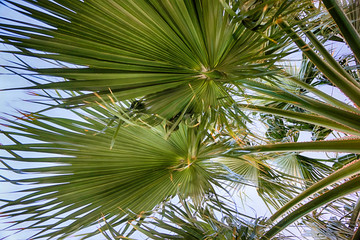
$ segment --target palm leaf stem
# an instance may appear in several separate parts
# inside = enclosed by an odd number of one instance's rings
[[[309,197],[313,194],[327,187],[332,184],[342,180],[350,177],[356,174],[360,173],[360,160],[358,160],[353,162],[339,170],[333,173],[327,177],[316,183],[298,195],[278,210],[269,218],[269,222],[273,222],[274,221],[286,212],[298,204],[305,199]]]
[[[353,236],[351,240],[356,240],[360,239],[360,227],[359,225]]]
[[[360,89],[354,83],[344,76],[339,72],[331,65],[325,61],[307,44],[302,39],[290,26],[287,22],[280,18],[276,22],[303,52],[314,64],[318,69],[352,101],[358,106],[360,106]]]
[[[323,141],[303,142],[282,143],[276,144],[259,145],[238,149],[241,153],[241,151],[253,153],[276,152],[288,152],[295,151],[299,152],[306,151],[314,151],[337,152],[360,153],[360,138],[356,138],[354,139],[343,139]]]
[[[312,114],[302,113],[291,111],[280,109],[264,106],[253,105],[241,104],[236,105],[241,108],[248,109],[255,112],[259,112],[268,113],[300,121],[317,125],[325,127],[342,132],[348,133],[354,135],[360,136],[360,131],[357,131],[344,125],[338,123],[330,119],[319,116],[314,115]]]
[[[353,230],[355,227],[355,226],[360,214],[360,198],[358,198],[358,199],[352,213],[349,223],[349,228]]]
[[[239,83],[243,86],[252,90],[266,95],[271,96],[282,99],[287,102],[290,102],[295,105],[308,110],[311,112],[316,113],[327,118],[354,129],[358,131],[360,128],[359,121],[360,123],[360,115],[354,112],[350,112],[330,105],[319,101],[309,97],[297,94],[291,93],[279,87],[271,86],[248,79],[245,80],[239,79]]]
[[[321,91],[318,89],[294,76],[282,70],[282,74],[286,76],[286,78],[293,82],[299,86],[307,90],[313,94],[319,97],[328,103],[334,106],[348,111],[360,113],[360,109],[355,108]]]
[[[331,66],[343,76],[345,77],[351,82],[359,89],[360,89],[360,83],[355,80],[334,58],[321,43],[312,32],[311,30],[307,29],[303,26],[300,26],[305,34],[314,46],[316,50],[318,50],[320,54],[324,57],[324,60],[328,62]]]
[[[299,207],[294,211],[290,213],[275,225],[268,230],[259,240],[267,240],[272,238],[276,234],[303,216],[315,209],[324,205],[329,202],[358,190],[360,190],[359,182],[360,180],[360,176],[357,176],[334,188],[318,196],[311,200],[307,203]]]
[[[346,41],[352,50],[352,51],[358,62],[360,62],[360,35],[350,21],[341,7],[338,3],[337,0],[322,0],[329,13],[334,20]]]

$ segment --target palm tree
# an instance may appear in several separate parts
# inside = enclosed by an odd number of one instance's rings
[[[57,238],[61,239],[88,227],[93,227],[102,216],[105,220],[105,225],[114,235],[122,235],[114,229],[123,225],[130,212],[137,216],[144,212],[150,212],[162,204],[176,213],[163,212],[163,216],[181,228],[179,221],[189,227],[176,230],[183,237],[191,231],[202,229],[196,236],[209,237],[220,228],[224,236],[242,236],[246,239],[256,238],[269,239],[295,221],[327,203],[360,189],[358,185],[360,142],[360,84],[356,66],[349,69],[338,63],[324,46],[327,36],[318,26],[331,26],[353,51],[353,58],[360,60],[360,36],[336,0],[324,0],[316,6],[311,1],[269,0],[204,0],[192,1],[128,0],[84,1],[53,0],[22,1],[4,0],[5,5],[38,21],[34,23],[2,18],[8,22],[0,23],[2,43],[14,47],[16,51],[6,51],[16,55],[20,61],[17,66],[4,66],[14,74],[25,70],[31,74],[21,74],[33,85],[19,89],[38,89],[44,91],[39,96],[47,100],[44,110],[34,113],[27,113],[19,120],[8,119],[2,134],[14,143],[0,146],[9,155],[2,157],[5,167],[10,171],[24,175],[23,179],[7,180],[15,184],[30,184],[23,197],[5,203],[3,212],[11,217],[26,216],[21,220],[16,220],[15,225],[28,223],[26,228],[38,230],[34,237]],[[225,210],[226,205],[202,207],[214,195],[219,197],[221,190],[240,189],[249,185],[255,187],[260,197],[277,210],[269,219],[261,222],[261,231],[256,227],[242,229],[241,225],[219,222],[209,209]],[[334,172],[336,164],[343,163],[338,159],[330,159],[330,166],[317,159],[298,155],[304,151],[346,152],[345,161],[352,163]],[[300,75],[292,74],[280,61],[293,52],[294,46],[305,55]],[[326,82],[341,90],[351,103],[344,103],[315,87],[319,76]],[[22,60],[21,56],[43,59],[55,67],[34,68]],[[77,118],[60,118],[46,114],[47,109],[66,108]],[[298,142],[298,133],[305,130],[313,133],[313,142]],[[264,136],[252,126],[259,121],[266,121],[268,129]],[[136,230],[158,237],[165,233],[134,225]],[[168,202],[177,198],[182,199],[182,208],[191,209],[186,214],[178,207]],[[344,137],[323,141],[333,131],[344,133]],[[34,159],[18,152],[47,153]],[[53,163],[48,167],[27,167],[32,163]],[[24,162],[24,168],[15,169],[11,166],[14,161]],[[325,19],[319,14],[324,6],[330,11]],[[47,175],[28,178],[27,173],[39,173]],[[87,237],[97,234],[97,228],[88,231]],[[192,219],[196,211],[200,211],[200,220]],[[236,222],[232,211],[226,215]],[[155,220],[166,229],[171,226]],[[31,141],[22,141],[23,136]]]

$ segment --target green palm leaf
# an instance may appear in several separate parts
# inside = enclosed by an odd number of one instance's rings
[[[119,100],[148,96],[149,109],[171,118],[183,110],[190,103],[197,109],[203,110],[217,105],[217,100],[224,97],[225,83],[230,82],[229,74],[246,77],[257,71],[261,75],[267,75],[266,69],[276,54],[264,55],[265,51],[269,50],[273,52],[281,46],[285,39],[279,40],[274,51],[274,44],[270,44],[268,39],[263,37],[268,33],[259,34],[237,23],[223,8],[222,4],[217,0],[195,1],[109,1],[66,1],[58,0],[51,3],[44,1],[27,1],[31,6],[8,0],[7,2],[19,8],[22,13],[45,23],[45,25],[23,23],[20,27],[16,21],[12,24],[0,24],[0,28],[10,33],[0,35],[2,41],[19,49],[16,54],[60,61],[75,64],[82,67],[52,68],[37,69],[25,67],[35,74],[60,77],[68,80],[39,85],[29,88],[57,89],[83,91],[95,91],[102,95],[107,94],[109,87]],[[69,100],[66,104],[83,104],[83,100],[91,101],[97,99],[92,95],[86,94]],[[274,28],[268,36],[279,34],[279,29]],[[163,106],[170,102],[174,102],[173,106]],[[195,95],[196,101],[191,100]]]
[[[355,177],[330,190],[311,200],[305,204],[299,207],[297,210],[290,213],[280,221],[272,227],[262,236],[261,240],[271,239],[276,233],[280,232],[284,228],[308,213],[313,210],[331,201],[348,194],[359,190],[360,188],[358,184],[360,177]]]
[[[52,236],[67,237],[70,233],[91,225],[103,214],[107,217],[114,217],[111,223],[124,213],[119,209],[130,209],[135,212],[150,210],[163,201],[178,194],[185,198],[191,197],[195,200],[214,190],[212,184],[217,184],[216,178],[220,177],[221,170],[215,171],[218,167],[208,160],[222,151],[204,138],[203,131],[188,128],[183,125],[165,141],[166,132],[161,128],[148,128],[137,126],[124,126],[119,130],[113,149],[109,148],[112,137],[116,129],[106,123],[106,115],[102,115],[104,120],[93,120],[96,118],[78,113],[84,119],[80,121],[62,118],[49,118],[45,116],[35,116],[34,120],[9,121],[8,128],[14,130],[2,131],[12,139],[23,137],[31,138],[34,143],[19,143],[0,146],[0,149],[11,151],[47,153],[46,157],[33,158],[16,155],[9,157],[3,157],[11,167],[13,161],[20,161],[27,164],[36,163],[49,163],[56,164],[48,167],[39,167],[19,169],[13,171],[24,174],[48,174],[44,177],[25,178],[15,181],[18,185],[30,183],[32,187],[22,191],[26,194],[17,200],[10,202],[4,206],[4,213],[13,217],[23,213],[32,215],[15,223],[35,221],[27,228],[41,228],[38,237],[48,237]],[[54,230],[59,225],[65,221],[68,225],[50,233],[48,230]],[[46,223],[50,219],[54,219],[55,223]],[[50,154],[61,154],[54,157]]]
[[[152,212],[143,213],[139,216],[129,213],[128,219],[132,219],[128,223],[131,227],[142,233],[151,239],[230,239],[234,239],[234,237],[251,240],[256,238],[257,233],[261,227],[261,223],[262,219],[255,219],[241,214],[230,208],[223,202],[210,198],[210,200],[203,202],[201,206],[192,205],[192,203],[180,200],[181,206],[173,203],[166,203],[160,208]],[[125,227],[117,232],[111,224],[107,224],[101,231],[109,240],[114,239],[131,237],[132,233],[129,229]],[[217,215],[222,215],[221,220]],[[108,233],[112,234],[111,238]],[[106,218],[104,221],[107,222]]]
[[[255,187],[259,196],[264,200],[265,204],[270,203],[274,208],[279,208],[297,194],[297,188],[289,183],[284,175],[271,167],[266,161],[266,160],[272,156],[247,155],[236,158],[232,157],[225,157],[217,158],[216,160],[225,165],[233,172],[237,174],[241,178],[237,182],[233,180],[233,185],[238,188],[248,186]],[[244,191],[246,194],[246,189]]]

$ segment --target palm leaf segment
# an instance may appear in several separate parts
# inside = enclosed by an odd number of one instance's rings
[[[73,232],[95,223],[102,213],[114,224],[124,213],[121,209],[130,209],[135,212],[150,210],[161,202],[178,194],[184,198],[191,197],[195,200],[201,198],[205,193],[213,192],[212,183],[217,184],[216,180],[221,173],[209,159],[219,153],[219,149],[209,142],[200,131],[182,126],[166,141],[164,130],[157,128],[146,128],[137,126],[123,127],[119,130],[114,147],[110,151],[109,147],[115,128],[109,128],[102,134],[108,123],[77,113],[82,117],[84,121],[78,121],[60,118],[48,118],[44,116],[40,116],[35,120],[10,121],[9,127],[14,130],[2,132],[15,142],[18,136],[29,137],[38,143],[6,145],[0,147],[10,153],[12,157],[2,157],[2,159],[30,163],[57,163],[49,167],[40,167],[12,170],[20,174],[33,173],[48,174],[44,177],[26,178],[12,182],[18,184],[24,184],[31,183],[33,187],[23,191],[25,195],[17,200],[10,202],[4,206],[4,214],[14,217],[20,214],[31,214],[28,218],[18,221],[17,224],[32,222],[28,228],[41,228],[39,235],[64,237]],[[13,151],[28,152],[41,152],[49,155],[45,157],[22,157]],[[56,229],[63,221],[69,225],[63,228]],[[56,222],[51,223],[45,222],[51,219]],[[50,154],[62,154],[54,157]],[[57,229],[51,233],[46,231]],[[100,115],[94,111],[94,115]]]
[[[269,64],[275,60],[275,51],[281,47],[281,38],[277,37],[277,45],[268,39],[280,32],[273,29],[267,33],[260,33],[246,27],[245,20],[237,19],[229,14],[219,0],[193,1],[160,1],[156,0],[146,1],[68,1],[58,0],[50,2],[44,0],[38,1],[26,1],[36,8],[20,4],[15,1],[9,0],[7,2],[17,7],[19,11],[44,23],[36,25],[20,22],[0,25],[1,29],[7,32],[1,35],[3,43],[9,43],[19,49],[16,53],[75,64],[82,67],[27,69],[41,75],[48,75],[64,78],[69,81],[58,81],[34,87],[83,91],[97,91],[100,95],[107,94],[109,87],[119,100],[146,96],[149,110],[168,118],[173,117],[187,106],[190,111],[200,111],[209,107],[218,107],[218,98],[226,98],[231,102],[226,90],[233,74],[241,78],[261,76]],[[70,99],[67,104],[83,104],[83,100],[92,100],[96,99],[92,94]],[[172,103],[165,110],[164,104]],[[265,5],[258,6],[263,9]]]
[[[241,239],[252,240],[256,239],[257,234],[260,230],[263,219],[260,218],[256,219],[240,214],[236,211],[228,206],[225,202],[209,198],[211,200],[202,202],[201,206],[196,206],[186,201],[180,200],[181,206],[169,202],[154,211],[149,212],[145,212],[140,215],[129,213],[124,219],[128,224],[121,229],[117,230],[104,219],[105,225],[101,230],[105,238],[110,240],[122,238],[130,239],[135,230],[139,231],[151,239],[166,239],[170,240],[175,239],[187,239],[191,240],[204,239],[224,240],[231,239]]]

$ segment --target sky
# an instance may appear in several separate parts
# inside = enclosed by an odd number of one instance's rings
[[[20,116],[19,110],[32,112],[40,110],[40,106],[24,100],[34,100],[38,98],[30,93],[32,91],[22,90],[16,90],[6,91],[0,90],[0,117],[11,118],[8,114]],[[0,89],[6,89],[26,86],[30,86],[26,80],[19,76],[12,74],[4,68],[0,68]],[[1,231],[2,227],[7,226],[0,217],[0,238],[10,235],[6,240],[21,240],[26,239],[31,236],[31,232],[25,231],[12,236],[13,231]],[[21,188],[20,187],[16,187],[9,183],[0,182],[0,199],[7,198],[15,198],[21,195],[17,193],[8,194]],[[256,212],[257,216],[268,215],[269,213],[264,204],[258,199],[256,199],[256,194],[254,189],[249,190],[247,193],[256,206]],[[15,19],[26,21],[33,21],[9,9],[0,4],[0,16]],[[10,54],[0,52],[0,66],[12,65],[11,61],[19,62],[16,58]],[[328,86],[324,86],[324,91],[329,93],[343,101],[349,101],[336,89]],[[37,67],[46,66],[45,62],[28,58],[25,58],[26,62],[30,63],[32,66]],[[0,169],[0,176],[3,176],[16,178],[16,174],[11,174],[7,171]],[[57,110],[49,113],[50,114],[58,116],[63,116],[68,113]],[[245,205],[242,209],[251,215],[254,214],[254,209]],[[315,157],[322,157],[327,158],[325,154],[304,153],[304,155]],[[308,140],[312,136],[307,133],[303,132],[301,138],[303,140]],[[5,51],[12,50],[9,46],[0,45],[0,51]],[[0,143],[4,144],[10,141],[0,134]],[[338,51],[346,51],[342,46]],[[0,156],[7,153],[1,152]],[[0,126],[0,130],[4,128],[4,126]],[[240,201],[238,206],[241,207]],[[5,20],[0,20],[2,23]],[[74,237],[73,239],[78,239]]]

